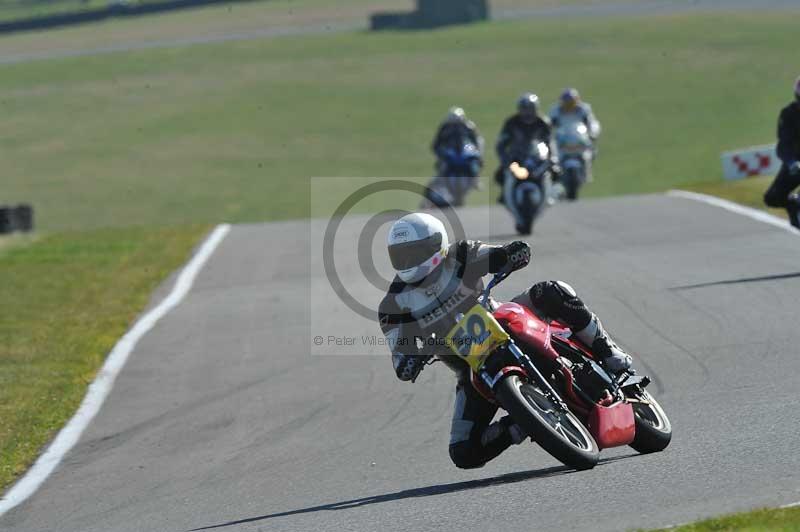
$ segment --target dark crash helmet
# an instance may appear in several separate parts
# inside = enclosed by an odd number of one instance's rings
[[[540,102],[539,98],[535,93],[527,92],[520,96],[517,102],[517,107],[518,113],[523,122],[530,123],[536,120],[539,115]]]

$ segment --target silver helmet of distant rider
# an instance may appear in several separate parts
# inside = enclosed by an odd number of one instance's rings
[[[454,106],[449,109],[447,114],[444,120],[444,123],[451,124],[459,124],[466,125],[468,121],[464,109],[460,107]]]
[[[800,104],[800,75],[795,82],[794,87],[794,91],[795,99],[798,104]]]
[[[426,213],[412,213],[402,217],[391,226],[387,240],[388,252],[392,265],[401,281],[412,284],[419,283],[439,269],[444,261],[450,243],[444,224],[434,216]]]
[[[539,118],[540,104],[539,98],[535,93],[527,92],[520,96],[517,102],[517,108],[518,114],[523,123],[530,124],[534,122]]]

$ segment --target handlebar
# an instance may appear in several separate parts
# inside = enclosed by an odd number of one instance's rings
[[[508,277],[513,271],[509,264],[493,276],[479,297],[480,303],[485,307],[487,306],[491,290]]]

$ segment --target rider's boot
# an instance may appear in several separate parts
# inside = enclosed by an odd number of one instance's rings
[[[485,446],[490,443],[505,435],[509,438],[511,444],[517,445],[523,442],[527,437],[524,431],[513,420],[510,415],[506,415],[496,422],[491,424],[484,432],[481,439],[481,443]]]
[[[624,352],[610,337],[604,329],[602,324],[596,315],[593,314],[590,323],[583,329],[579,331],[574,331],[575,337],[583,343],[591,348],[592,352],[596,354],[610,372],[616,375],[630,368],[632,361],[631,356]]]
[[[527,435],[519,425],[514,422],[510,415],[506,415],[499,420],[499,424],[506,428],[513,445],[518,445],[527,439]]]
[[[790,224],[796,228],[800,229],[800,196],[797,194],[791,194],[788,199],[787,207],[786,207]]]

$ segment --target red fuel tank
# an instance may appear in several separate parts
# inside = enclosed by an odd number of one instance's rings
[[[534,352],[538,355],[554,361],[560,356],[552,347],[550,338],[551,332],[550,325],[539,318],[532,311],[521,305],[509,302],[503,304],[493,312],[494,316],[514,338],[518,342],[522,344],[523,349],[527,352]]]

